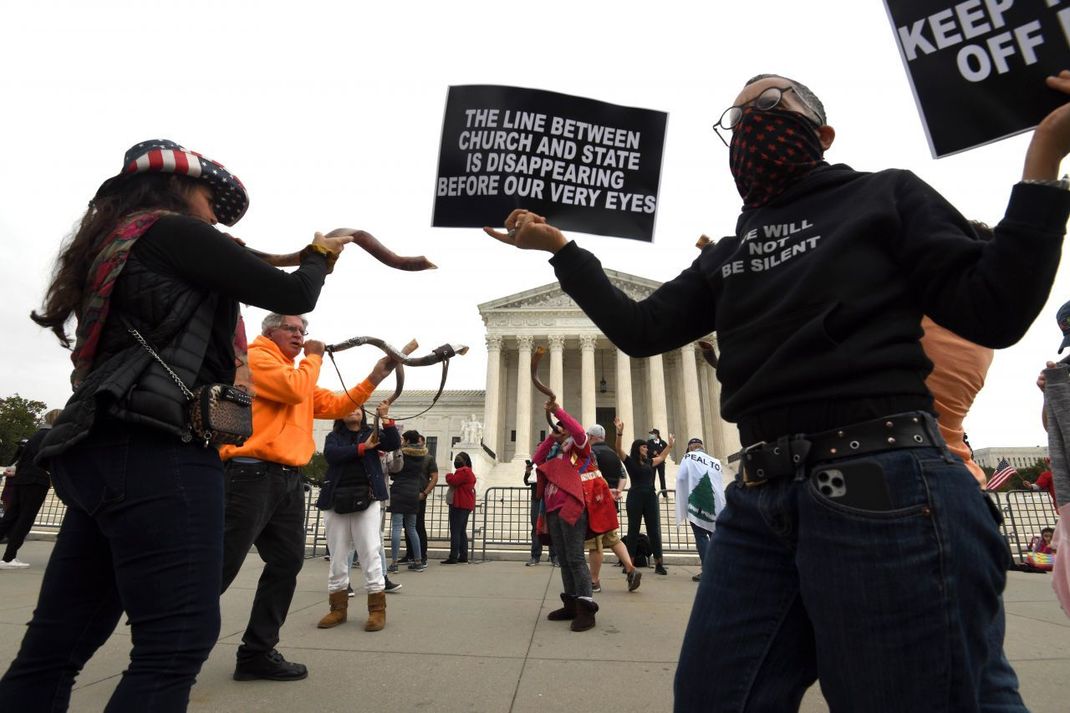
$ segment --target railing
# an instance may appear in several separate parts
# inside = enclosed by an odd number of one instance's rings
[[[1059,518],[1054,506],[1054,502],[1047,493],[1028,490],[1014,490],[996,494],[1003,517],[1001,531],[1011,551],[1012,558],[1019,563],[1023,562],[1033,540],[1040,537],[1042,529],[1046,527],[1054,528]]]
[[[469,521],[469,553],[472,558],[478,549],[485,560],[487,547],[520,548],[530,545],[530,487],[494,487],[487,490]],[[1000,528],[1016,563],[1023,562],[1032,542],[1045,527],[1055,527],[1059,519],[1048,493],[1023,489],[992,494],[1004,518]],[[659,495],[660,527],[664,553],[695,553],[694,535],[688,526],[677,527],[675,521],[675,490],[667,490],[664,497]],[[446,484],[437,485],[427,500],[425,522],[429,542],[449,543],[448,507],[445,501]],[[315,505],[319,488],[308,488],[306,492],[306,556],[315,557],[325,552],[326,539],[324,534],[322,513]],[[51,489],[35,520],[34,529],[38,531],[59,530],[66,508]],[[621,535],[627,534],[628,518],[623,499],[619,511]],[[389,525],[384,513],[382,528],[385,534],[384,542],[389,542]]]

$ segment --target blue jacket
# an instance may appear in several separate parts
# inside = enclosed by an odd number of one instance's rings
[[[360,458],[371,484],[373,498],[377,500],[387,500],[389,495],[379,456],[379,452],[388,452],[400,448],[400,436],[395,424],[381,428],[379,445],[362,456],[358,455],[358,445],[366,440],[371,433],[371,429],[366,427],[357,432],[346,429],[341,431],[335,430],[328,434],[325,444],[324,454],[328,467],[316,504],[319,509],[328,510],[333,506],[334,491],[337,484],[347,472],[355,468]]]

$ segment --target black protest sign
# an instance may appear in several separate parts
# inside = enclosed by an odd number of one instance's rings
[[[1052,110],[1067,101],[1067,96],[1045,87],[1044,78],[1070,68],[1070,0],[884,0],[909,75],[934,157],[942,157],[1031,129]],[[880,110],[879,96],[869,95],[875,112]]]
[[[559,228],[652,242],[667,114],[663,112],[619,106],[552,92],[503,86],[472,85],[450,87],[446,107],[436,183],[433,225],[437,227],[477,227],[502,224],[511,209],[524,208],[539,213]]]

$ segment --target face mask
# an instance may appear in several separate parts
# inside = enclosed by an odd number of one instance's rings
[[[730,168],[745,207],[760,207],[781,194],[784,190],[822,162],[823,149],[812,124],[795,112],[773,109],[764,111],[748,107],[743,110],[743,116],[733,133],[730,149]]]
[[[464,467],[465,463],[461,461],[455,461],[454,465],[456,469],[460,469],[458,468]]]

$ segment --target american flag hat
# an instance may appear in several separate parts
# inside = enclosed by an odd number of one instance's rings
[[[163,139],[154,139],[141,142],[126,151],[122,170],[119,174],[105,181],[96,192],[98,197],[114,186],[123,177],[140,173],[155,172],[180,174],[205,181],[211,187],[213,195],[213,209],[219,222],[227,226],[233,226],[247,211],[249,203],[248,194],[242,182],[221,164],[187,149],[172,141]]]

